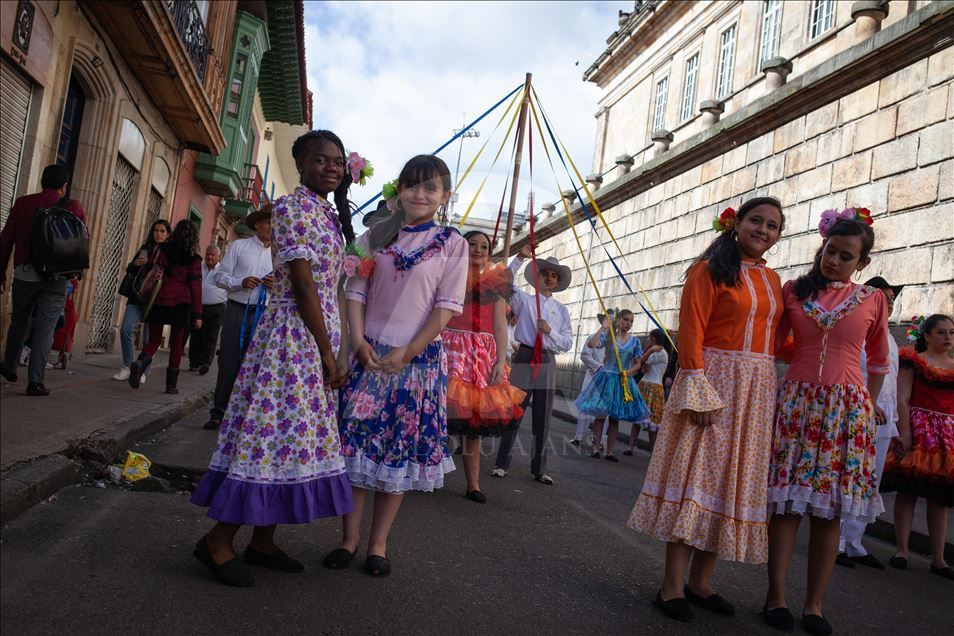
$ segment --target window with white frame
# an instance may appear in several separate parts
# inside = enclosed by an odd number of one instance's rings
[[[812,3],[812,9],[810,27],[810,39],[814,39],[832,28],[834,21],[834,0],[814,0]]]
[[[759,63],[778,56],[780,33],[782,2],[781,0],[765,0],[764,7],[761,36]]]
[[[737,27],[734,23],[732,26],[722,32],[720,39],[720,51],[716,90],[717,98],[721,99],[729,95],[732,91],[734,60]]]
[[[668,88],[668,76],[657,81],[655,92],[653,126],[653,131],[658,130],[664,127],[665,117],[665,112]]]
[[[699,53],[696,53],[686,61],[684,86],[680,116],[680,121],[684,121],[690,118],[693,113],[693,107],[696,97],[696,89],[699,61]]]

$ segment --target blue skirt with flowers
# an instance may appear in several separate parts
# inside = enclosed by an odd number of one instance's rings
[[[348,382],[341,394],[340,443],[348,478],[353,486],[391,493],[401,493],[409,490],[430,491],[443,486],[444,475],[456,469],[448,447],[446,408],[447,380],[447,361],[442,342],[436,339],[397,374],[366,370],[354,357],[352,361]],[[380,360],[393,348],[366,337]]]

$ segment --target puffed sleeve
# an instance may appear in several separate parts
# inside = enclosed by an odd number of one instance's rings
[[[444,246],[446,253],[446,264],[436,291],[433,307],[447,309],[458,315],[462,313],[468,271],[469,259],[467,242],[458,233],[454,232],[449,237]]]
[[[302,259],[315,263],[319,260],[319,250],[330,249],[330,241],[320,241],[315,223],[304,211],[302,198],[294,193],[280,198],[274,204],[272,215],[272,233],[275,245],[273,262],[275,266],[295,260]]]
[[[868,374],[885,375],[889,374],[889,348],[887,340],[889,336],[888,329],[888,321],[887,304],[884,294],[876,291],[868,298],[867,302],[873,303],[872,309],[873,317],[868,327],[864,347],[867,359],[866,365]]]
[[[708,271],[706,262],[694,265],[689,272],[682,292],[679,325],[679,360],[680,368],[674,381],[669,400],[676,412],[686,411],[707,412],[724,408],[725,405],[719,395],[706,378],[703,366],[702,348],[706,330],[710,317],[714,310],[717,297],[717,289]]]
[[[345,298],[357,301],[367,306],[368,294],[368,285],[369,279],[357,273],[348,279],[345,288]],[[355,243],[360,252],[375,259],[370,248],[370,230],[366,231],[357,239]]]

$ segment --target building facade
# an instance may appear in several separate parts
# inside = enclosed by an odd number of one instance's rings
[[[874,212],[876,243],[866,276],[881,274],[894,284],[906,284],[892,317],[954,311],[954,42],[954,2],[840,2],[824,0],[677,2],[636,2],[632,13],[623,13],[606,49],[583,76],[601,87],[593,173],[586,179],[626,257],[620,262],[632,287],[642,286],[667,328],[677,328],[682,274],[713,238],[712,218],[752,196],[775,195],[785,207],[786,225],[782,239],[766,258],[785,281],[806,272],[820,243],[816,228],[823,209],[863,205]],[[557,255],[577,273],[572,287],[563,294],[578,331],[577,347],[594,327],[598,305],[564,213],[561,208],[537,226],[540,255]],[[578,204],[571,209],[575,224],[590,234],[581,238],[602,293],[610,305],[638,307],[619,280]],[[562,388],[571,390],[580,380],[575,351],[560,358]],[[646,316],[638,316],[633,331],[646,332],[651,326]],[[515,249],[528,240],[525,232],[514,239]],[[601,229],[610,253],[619,254]]]

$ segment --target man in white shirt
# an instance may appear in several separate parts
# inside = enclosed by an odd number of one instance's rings
[[[224,314],[228,295],[226,290],[216,285],[212,277],[220,259],[220,249],[213,244],[206,247],[202,268],[202,291],[203,317],[201,330],[192,330],[189,341],[189,351],[190,371],[196,371],[201,375],[207,374],[214,356],[220,328]]]
[[[219,344],[217,381],[209,420],[203,427],[208,430],[218,429],[228,404],[229,398],[255,327],[256,310],[267,302],[268,292],[272,287],[271,218],[272,206],[270,204],[246,217],[246,225],[255,232],[254,236],[233,242],[226,251],[225,257],[212,273],[212,278],[216,285],[227,292],[227,299]]]
[[[893,337],[889,333],[888,337],[889,357],[889,371],[884,381],[876,403],[885,413],[885,422],[877,427],[875,443],[876,449],[876,474],[880,481],[891,439],[898,436],[897,380],[899,368],[899,356],[898,347]],[[855,521],[842,521],[839,548],[835,563],[853,569],[857,563],[878,569],[885,569],[884,564],[873,555],[868,552],[861,542],[867,523]],[[865,285],[877,288],[886,296],[889,317],[893,311],[894,304],[904,285],[891,286],[884,278],[878,276],[866,281]],[[867,382],[867,368],[865,352],[862,348],[861,363],[861,371]]]
[[[556,378],[555,354],[569,351],[574,343],[568,310],[551,295],[568,288],[571,278],[571,271],[554,257],[535,260],[540,298],[540,310],[538,314],[535,296],[516,289],[510,304],[517,319],[514,334],[520,345],[513,357],[513,367],[510,379],[512,385],[526,392],[527,396],[522,405],[525,409],[532,402],[532,418],[533,452],[531,462],[531,472],[535,481],[552,486],[553,479],[545,473],[546,461],[546,450]],[[510,466],[512,449],[517,434],[515,430],[502,435],[492,476],[505,477]],[[542,360],[535,378],[531,364],[534,352],[534,346],[538,332],[543,336]],[[531,257],[530,245],[525,245],[509,266],[512,273],[516,274],[522,263]],[[525,268],[525,277],[530,284],[534,284],[533,262]]]

